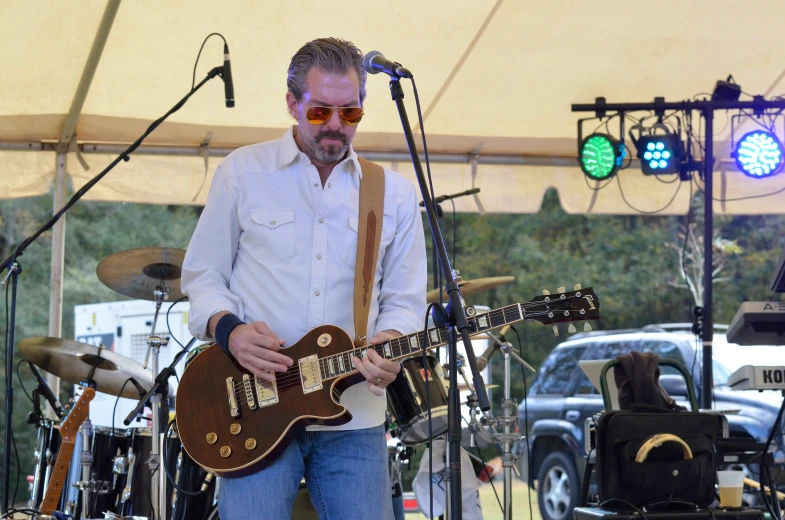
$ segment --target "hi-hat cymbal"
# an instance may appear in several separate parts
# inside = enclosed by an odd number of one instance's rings
[[[48,337],[33,337],[19,341],[19,350],[23,358],[31,362],[46,371],[74,384],[82,384],[95,364],[96,368],[91,378],[96,384],[97,391],[117,396],[122,391],[122,397],[138,400],[141,396],[132,381],[122,387],[129,378],[133,378],[145,393],[152,387],[153,377],[150,371],[143,368],[141,364],[107,349],[68,339]]]
[[[462,296],[470,295],[486,291],[511,282],[515,280],[515,276],[501,276],[497,277],[490,277],[471,280],[465,280],[457,276],[457,281]],[[439,290],[435,289],[427,292],[427,303],[432,303],[439,302]],[[447,301],[449,298],[445,290],[442,297],[443,301]]]
[[[175,301],[183,297],[180,287],[180,280],[185,250],[173,248],[150,247],[133,249],[115,253],[103,259],[98,265],[96,270],[98,278],[109,288],[121,294],[133,298],[156,301],[155,290],[161,288],[168,291],[168,301]]]

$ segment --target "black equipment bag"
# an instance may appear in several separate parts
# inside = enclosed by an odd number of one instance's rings
[[[656,502],[678,499],[706,507],[713,503],[716,474],[714,446],[722,430],[722,417],[718,415],[693,412],[659,413],[615,411],[601,415],[596,427],[596,466],[598,489],[601,503],[612,499],[620,499],[639,507]],[[687,461],[684,447],[676,442],[664,442],[651,449],[643,462],[636,462],[636,455],[647,440],[656,434],[673,434],[689,445],[693,457]],[[605,509],[627,509],[622,501],[608,503]]]

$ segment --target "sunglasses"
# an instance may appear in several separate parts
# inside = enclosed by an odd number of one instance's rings
[[[308,108],[305,115],[308,122],[314,125],[319,125],[324,124],[331,118],[334,111],[337,111],[340,118],[345,124],[352,126],[357,125],[361,120],[364,114],[364,110],[360,107],[336,107],[315,106]]]

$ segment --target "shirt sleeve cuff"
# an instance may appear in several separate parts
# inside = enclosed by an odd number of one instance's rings
[[[202,308],[192,302],[189,314],[189,330],[199,341],[216,341],[213,337],[209,335],[207,329],[210,318],[216,314],[223,311],[227,311],[238,316],[240,319],[244,319],[242,302],[238,299],[230,298],[214,298],[210,298],[209,307]]]
[[[394,311],[389,311],[379,315],[377,319],[375,335],[382,331],[390,329],[398,331],[405,335],[414,333],[423,330],[423,317],[419,317],[415,314],[407,310],[402,309],[398,309]]]

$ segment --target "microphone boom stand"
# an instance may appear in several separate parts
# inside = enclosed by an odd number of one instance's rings
[[[471,343],[464,307],[459,288],[454,278],[443,237],[428,188],[403,100],[404,94],[398,77],[391,75],[390,84],[391,96],[396,104],[422,196],[432,234],[439,257],[440,267],[446,281],[446,289],[453,311],[448,319],[451,329],[450,340],[448,345],[451,367],[457,358],[457,344],[455,331],[459,332],[464,344],[481,411],[488,411],[490,408],[484,382],[477,368],[476,359]],[[450,508],[452,519],[462,520],[460,451],[462,435],[461,431],[460,416],[450,417],[459,412],[459,396],[456,370],[450,370],[451,391],[449,397],[448,414],[449,434]]]
[[[194,87],[164,115],[153,122],[143,134],[102,171],[75,193],[67,203],[33,234],[22,242],[0,265],[0,273],[5,269],[10,270],[3,283],[10,277],[12,285],[8,338],[8,343],[6,351],[6,389],[4,427],[3,490],[1,514],[6,514],[9,508],[10,474],[10,454],[12,427],[13,399],[13,392],[14,336],[15,323],[17,304],[17,278],[22,266],[17,262],[17,258],[41,235],[53,227],[56,222],[79,200],[96,184],[118,164],[122,161],[130,161],[130,156],[141,144],[146,137],[151,133],[172,114],[180,109],[194,93],[202,87],[206,82],[223,73],[223,67],[219,66],[210,70],[204,79]]]

